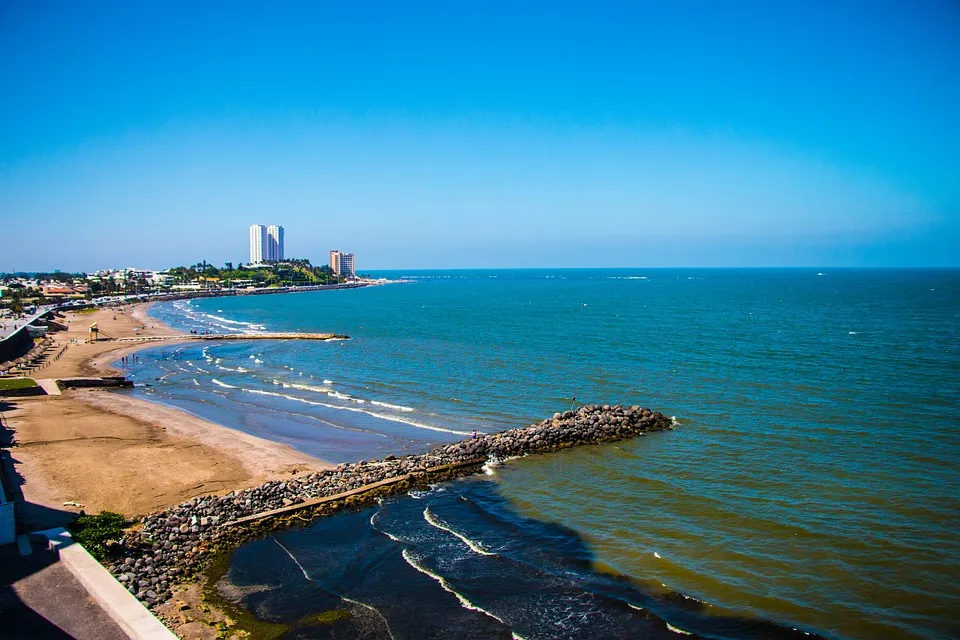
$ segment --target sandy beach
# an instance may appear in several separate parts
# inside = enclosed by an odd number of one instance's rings
[[[23,514],[26,528],[37,528],[58,524],[72,512],[109,510],[132,516],[159,510],[198,495],[227,492],[260,484],[271,478],[284,478],[332,466],[286,445],[275,443],[119,392],[74,389],[57,396],[3,399],[0,403],[5,425],[12,430],[16,446],[11,451],[27,505]],[[61,358],[34,373],[35,379],[122,374],[110,365],[112,361],[153,345],[107,342],[85,343],[90,324],[97,321],[101,337],[171,336],[179,333],[145,315],[147,304],[121,310],[106,309],[65,314],[66,331],[56,333],[57,347],[68,345]]]

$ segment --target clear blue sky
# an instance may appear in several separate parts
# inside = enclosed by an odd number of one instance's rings
[[[330,248],[355,251],[360,271],[390,268],[802,265],[819,266],[960,265],[960,4],[953,0],[789,2],[459,3],[36,2],[4,0],[0,13],[0,270],[91,270],[113,266],[161,267],[204,260],[246,262],[249,224],[282,224],[286,229],[287,255],[323,263]]]

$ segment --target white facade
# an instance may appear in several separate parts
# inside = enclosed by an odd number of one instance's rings
[[[284,230],[282,226],[274,225],[255,225],[250,226],[250,264],[259,264],[265,262],[275,262],[284,260]]]
[[[268,259],[269,243],[267,226],[255,224],[250,226],[250,264],[260,264],[264,259]]]
[[[282,226],[274,225],[267,226],[268,246],[268,254],[265,258],[271,261],[280,261],[284,260],[284,230]]]

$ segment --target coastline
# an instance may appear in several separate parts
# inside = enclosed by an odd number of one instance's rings
[[[108,391],[72,390],[59,395],[4,400],[4,421],[15,439],[16,473],[20,476],[24,501],[22,526],[25,531],[64,524],[78,512],[116,511],[128,517],[157,511],[197,496],[223,493],[256,486],[266,481],[333,468],[331,464],[281,444],[202,419],[181,410],[127,395]],[[145,314],[152,302],[122,308],[64,313],[65,331],[53,334],[59,344],[68,346],[62,357],[34,374],[38,378],[123,375],[111,364],[121,357],[156,345],[152,343],[85,342],[88,324],[97,321],[101,334],[113,338],[185,335]]]

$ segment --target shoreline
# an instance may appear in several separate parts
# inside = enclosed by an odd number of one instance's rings
[[[0,399],[6,424],[15,439],[15,474],[21,477],[23,500],[21,527],[23,533],[69,522],[77,512],[116,511],[128,517],[154,512],[196,496],[218,494],[254,487],[273,479],[285,479],[333,468],[332,464],[290,447],[203,419],[181,410],[127,394],[96,390],[68,390],[57,396]],[[66,330],[52,334],[59,344],[67,346],[61,358],[34,373],[35,379],[124,375],[112,365],[117,359],[156,345],[155,341],[85,343],[87,324],[97,322],[102,334],[112,338],[165,336],[164,344],[177,344],[176,336],[190,337],[146,314],[153,301],[112,309],[63,313]]]

